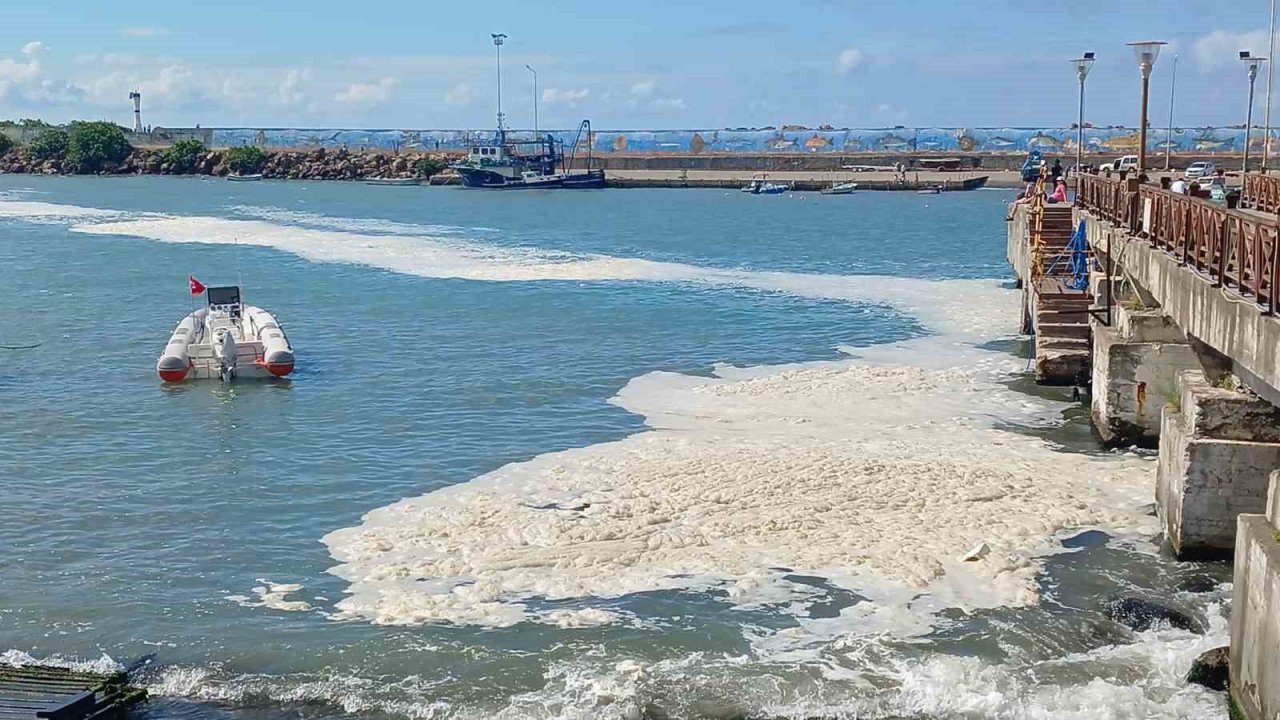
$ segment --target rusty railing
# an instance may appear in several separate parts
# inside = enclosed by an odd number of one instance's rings
[[[1246,173],[1243,177],[1243,184],[1240,202],[1240,207],[1273,214],[1280,213],[1280,176],[1266,175],[1254,173]]]

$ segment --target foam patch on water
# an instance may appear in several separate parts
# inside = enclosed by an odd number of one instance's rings
[[[76,671],[103,673],[113,673],[122,669],[122,665],[105,653],[95,660],[86,660],[56,655],[42,658],[38,658],[26,652],[10,649],[0,653],[0,665],[24,666],[35,665],[58,667]]]
[[[0,218],[9,219],[19,219],[30,222],[43,223],[54,223],[75,222],[91,219],[102,220],[121,217],[123,213],[117,211],[27,200],[0,198]]]
[[[258,220],[165,216],[77,224],[72,229],[87,234],[132,236],[173,243],[238,244],[274,248],[313,261],[364,265],[416,276],[498,282],[519,281],[630,281],[710,284],[779,292],[810,298],[855,301],[890,302],[932,324],[966,332],[995,334],[1006,330],[1014,305],[991,281],[938,281],[876,276],[847,276],[715,268],[596,254],[579,254],[516,247],[431,235],[375,234],[293,226]]]
[[[288,596],[303,590],[303,585],[295,583],[276,583],[259,577],[258,582],[263,584],[252,588],[253,597],[241,595],[228,595],[225,599],[235,602],[244,607],[260,607],[289,612],[303,612],[315,609],[309,602],[297,600],[290,600]]]

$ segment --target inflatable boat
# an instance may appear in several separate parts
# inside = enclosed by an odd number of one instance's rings
[[[189,379],[220,379],[225,382],[237,378],[276,378],[288,376],[294,370],[294,355],[287,337],[274,317],[264,309],[241,303],[240,288],[236,286],[206,287],[207,306],[187,315],[177,325],[157,362],[157,374],[164,382],[177,383]]]

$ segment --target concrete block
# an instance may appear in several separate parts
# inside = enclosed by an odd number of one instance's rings
[[[1115,308],[1116,325],[1120,334],[1127,342],[1142,343],[1174,343],[1187,344],[1187,339],[1178,327],[1159,308],[1131,309],[1123,303]]]
[[[1230,622],[1230,693],[1247,719],[1280,718],[1280,543],[1276,542],[1275,529],[1264,515],[1243,514],[1237,520],[1232,606]]]
[[[1135,444],[1154,447],[1161,430],[1161,408],[1178,393],[1180,373],[1199,367],[1195,354],[1186,343],[1128,342],[1117,327],[1107,327],[1096,321],[1092,322],[1093,346],[1091,413],[1094,425],[1103,441],[1110,445]]]
[[[1269,486],[1266,507],[1266,516],[1273,527],[1280,529],[1280,469],[1272,473]]]
[[[1190,389],[1184,386],[1183,404],[1179,409],[1169,405],[1163,410],[1157,473],[1157,509],[1166,533],[1177,555],[1182,558],[1228,556],[1235,548],[1236,516],[1242,513],[1257,514],[1266,512],[1272,473],[1280,466],[1280,443],[1206,437],[1196,422],[1203,417],[1221,417],[1227,413],[1214,406],[1223,402],[1214,388],[1193,383]],[[1200,373],[1183,373],[1182,381],[1194,380]]]

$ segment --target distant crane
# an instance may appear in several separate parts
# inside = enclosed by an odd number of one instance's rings
[[[135,118],[134,133],[143,133],[143,127],[141,119],[140,107],[141,99],[141,94],[136,90],[130,92],[129,97],[132,101],[134,105],[134,112]]]

